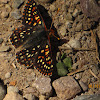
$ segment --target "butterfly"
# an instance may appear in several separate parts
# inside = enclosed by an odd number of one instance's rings
[[[53,68],[54,65],[53,64],[51,52],[51,48],[50,44],[49,35],[50,33],[54,32],[52,29],[48,31],[45,24],[43,19],[38,9],[35,1],[33,0],[28,0],[28,2],[27,2],[23,13],[22,22],[23,26],[19,27],[13,31],[12,35],[10,36],[10,40],[12,43],[12,44],[16,49],[16,56],[17,62],[25,66],[30,67],[31,65],[32,69],[34,67],[41,73],[48,76],[52,76]]]

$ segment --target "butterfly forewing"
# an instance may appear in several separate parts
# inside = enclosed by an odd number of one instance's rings
[[[28,0],[28,1],[25,7],[23,14],[22,21],[24,22],[21,22],[25,25],[27,25],[33,27],[37,25],[42,25],[42,20],[39,12],[37,8],[36,3],[34,0]]]
[[[32,29],[31,28],[27,28],[23,26],[19,28],[18,28],[13,31],[13,33],[10,37],[10,39],[12,43],[16,48],[20,46],[20,44],[21,46],[23,42],[27,40],[26,39],[30,36],[31,33],[32,35]]]

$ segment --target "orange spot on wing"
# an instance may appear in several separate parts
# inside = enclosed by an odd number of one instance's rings
[[[48,48],[46,49],[45,50],[45,51],[49,51],[49,48]]]
[[[33,11],[37,8],[33,7],[32,11]]]
[[[37,21],[37,24],[40,20],[39,18]]]
[[[31,21],[33,21],[33,18],[31,18]]]
[[[28,24],[30,25],[32,23],[31,20]]]

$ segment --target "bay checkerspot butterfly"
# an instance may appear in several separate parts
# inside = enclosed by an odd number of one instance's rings
[[[48,31],[47,30],[47,29],[42,17],[41,16],[39,12],[35,1],[33,0],[28,0],[27,4],[26,5],[23,13],[22,22],[23,26],[18,28],[14,30],[12,35],[11,35],[10,39],[15,48],[19,50],[16,52],[16,56],[18,63],[19,63],[25,66],[33,66],[31,67],[35,66],[36,69],[40,72],[45,75],[51,76],[52,74],[53,69],[53,65],[51,53],[50,43],[48,39],[49,34],[51,31],[52,30]]]

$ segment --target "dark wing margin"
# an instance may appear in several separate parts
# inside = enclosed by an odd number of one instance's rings
[[[32,35],[33,30],[29,27],[30,28],[27,28],[23,26],[15,29],[10,37],[10,41],[12,42],[12,46],[13,44],[15,48],[19,47],[27,38],[31,33]]]
[[[28,2],[27,2],[24,10],[22,19],[22,23],[27,26],[33,27],[37,25],[42,25],[42,21],[41,16],[37,8],[36,2],[33,0],[28,0]]]

